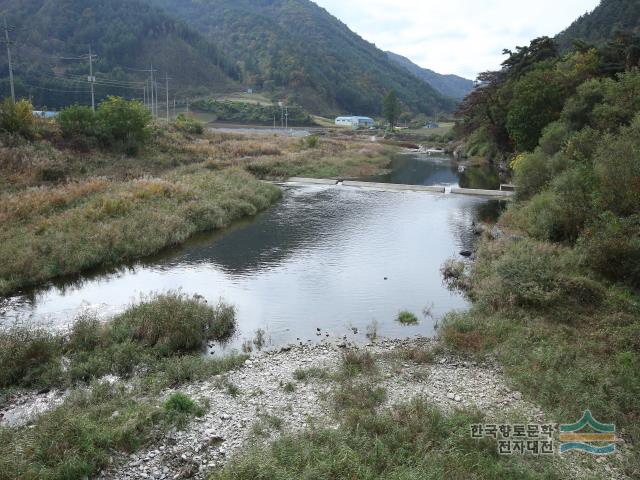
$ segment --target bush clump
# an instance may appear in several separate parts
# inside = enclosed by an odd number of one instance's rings
[[[33,330],[23,327],[17,327],[0,333],[0,374],[0,389],[12,386],[31,387],[42,387],[59,384],[63,373],[62,362],[63,338],[59,335],[40,330]]]
[[[200,134],[204,133],[204,126],[202,123],[192,116],[188,116],[183,114],[179,114],[176,119],[174,123],[175,128],[181,131],[191,134]]]
[[[612,281],[618,281],[626,283],[636,288],[640,288],[640,214],[634,215],[627,218],[619,218],[609,213],[603,215],[590,226],[586,230],[579,244],[580,249],[584,252],[588,266],[594,271]]]
[[[170,395],[164,402],[163,407],[168,421],[183,428],[192,416],[200,417],[204,415],[204,408],[198,404],[187,395],[181,392],[177,392]]]
[[[26,137],[32,137],[35,121],[33,114],[33,105],[27,100],[21,100],[14,103],[10,98],[6,98],[0,105],[0,130],[13,134],[17,134]]]
[[[546,243],[526,239],[516,242],[497,242],[491,245],[485,245],[472,275],[473,290],[470,295],[481,307],[494,310],[518,308],[537,310],[545,310],[563,305],[572,308],[582,308],[598,304],[603,299],[604,291],[600,284],[584,276],[580,269],[579,260],[569,249]]]
[[[235,327],[235,308],[222,303],[215,307],[208,306],[202,298],[190,298],[178,292],[155,296],[149,301],[145,301],[132,307],[114,319],[112,326],[114,339],[118,341],[132,340],[152,349],[161,356],[190,352],[200,349],[206,340],[222,340],[232,335]]]
[[[420,322],[419,321],[417,316],[411,312],[407,311],[400,311],[396,319],[396,321],[404,325],[416,325]]]
[[[68,138],[82,137],[93,138],[98,138],[100,135],[100,129],[97,116],[90,107],[75,105],[62,109],[58,116],[57,120],[63,135]]]
[[[28,387],[50,387],[98,378],[109,374],[127,377],[141,368],[154,371],[162,369],[169,383],[176,383],[183,379],[200,377],[208,368],[199,363],[177,362],[176,358],[181,358],[188,354],[199,354],[208,340],[224,340],[234,333],[235,325],[235,308],[221,302],[215,307],[208,306],[201,298],[171,292],[166,294],[155,295],[108,321],[102,321],[93,315],[82,315],[76,320],[68,336],[23,328],[17,328],[0,333],[0,361],[4,368],[0,372],[0,389],[13,386]],[[63,369],[63,357],[68,363],[67,368]],[[173,365],[164,362],[171,358]]]
[[[133,156],[149,137],[149,125],[151,121],[151,114],[142,103],[111,96],[102,102],[95,113],[89,107],[72,106],[63,110],[57,119],[64,137],[97,141],[104,147],[122,151]]]

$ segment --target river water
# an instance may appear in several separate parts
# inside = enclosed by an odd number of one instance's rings
[[[84,309],[92,310],[105,317],[117,313],[147,294],[172,290],[201,295],[213,304],[221,298],[237,307],[239,329],[237,337],[219,351],[238,348],[259,329],[265,330],[269,345],[323,340],[328,335],[364,341],[366,332],[376,326],[377,335],[402,338],[415,335],[433,335],[435,321],[451,310],[467,308],[465,299],[442,286],[439,268],[447,258],[458,256],[461,250],[473,248],[472,222],[491,219],[499,204],[482,198],[425,193],[372,191],[331,185],[327,186],[285,186],[283,200],[251,221],[240,223],[222,234],[201,235],[182,246],[141,262],[108,271],[95,272],[73,281],[49,285],[31,293],[0,300],[0,322],[5,325],[21,322],[64,328]],[[394,320],[401,309],[413,312],[422,320],[415,326],[402,326]]]

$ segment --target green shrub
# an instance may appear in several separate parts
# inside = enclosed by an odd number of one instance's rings
[[[139,101],[129,101],[119,97],[109,97],[100,104],[96,113],[99,126],[101,140],[105,145],[114,147],[122,150],[129,154],[135,154],[140,146],[145,142],[149,135],[149,125],[151,121],[151,115],[147,108]]]
[[[202,123],[192,116],[188,116],[181,113],[177,117],[173,125],[179,130],[191,134],[202,134],[204,131],[204,126]]]
[[[594,157],[595,171],[598,183],[598,200],[601,207],[622,216],[631,215],[640,211],[640,154],[640,115],[638,115],[630,127],[622,129],[618,135],[607,135]]]
[[[637,288],[640,288],[640,215],[636,214],[627,218],[619,218],[610,213],[605,213],[587,229],[578,243],[585,255],[585,261],[589,267],[609,280],[624,282]]]
[[[60,126],[63,136],[68,138],[77,137],[90,137],[97,138],[100,134],[100,129],[97,116],[90,107],[74,105],[62,110],[58,116],[57,121]]]
[[[519,199],[527,199],[538,193],[547,186],[552,177],[548,156],[538,149],[534,152],[518,156],[513,165],[515,182],[517,186],[517,194]]]
[[[202,416],[204,413],[204,409],[200,406],[187,395],[181,392],[177,392],[170,395],[164,403],[163,408],[170,422],[175,423],[183,424],[188,417],[193,416]]]
[[[33,133],[33,129],[35,124],[35,120],[33,114],[33,105],[27,100],[20,100],[14,104],[10,98],[6,98],[0,105],[0,129],[9,133],[18,134],[29,138]]]
[[[214,309],[200,298],[190,298],[180,293],[169,293],[155,296],[148,300],[133,306],[113,320],[113,331],[114,339],[119,342],[128,339],[135,341],[147,347],[152,347],[155,352],[162,356],[197,351],[202,348],[206,340],[219,340],[229,336],[235,327],[235,309],[231,306],[221,303]]]
[[[569,130],[566,124],[561,121],[556,121],[549,124],[543,131],[539,143],[540,149],[547,155],[553,155],[562,150],[566,142]]]
[[[590,170],[583,167],[576,167],[559,175],[552,181],[549,189],[537,194],[529,201],[513,210],[514,220],[517,226],[536,239],[565,242],[574,242],[583,230],[585,224],[593,215],[592,199],[593,195],[593,183]]]
[[[472,294],[479,306],[490,310],[511,309],[516,308],[536,310],[549,310],[553,307],[588,308],[601,302],[604,295],[603,289],[598,283],[583,276],[580,271],[578,259],[569,249],[542,242],[530,240],[522,240],[517,242],[499,242],[493,245],[484,246],[472,275],[474,288]]]
[[[103,345],[104,337],[103,333],[105,330],[103,324],[95,315],[84,314],[76,319],[70,333],[67,349],[73,352],[91,352]]]
[[[317,147],[319,143],[319,139],[318,137],[314,135],[310,135],[305,138],[305,143],[306,147],[312,149],[317,148]]]
[[[43,387],[61,384],[63,377],[62,356],[63,340],[61,336],[42,330],[34,330],[22,327],[18,327],[0,332],[0,388],[13,386],[28,387]]]

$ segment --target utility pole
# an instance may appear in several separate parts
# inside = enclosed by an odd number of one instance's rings
[[[288,129],[288,107],[285,107],[285,128]]]
[[[92,54],[91,47],[89,47],[89,60],[90,74],[88,80],[90,84],[91,88],[91,95],[92,111],[95,112],[95,95],[94,90],[95,78],[93,74],[93,61],[94,55]]]
[[[4,19],[5,41],[7,49],[8,64],[9,72],[10,86],[12,101],[14,105],[16,103],[15,90],[13,74],[12,59],[10,46],[11,44],[9,37],[9,27],[7,24],[6,16]]]
[[[166,88],[166,113],[167,125],[170,121],[170,117],[169,100],[169,80],[168,73],[165,74]]]
[[[151,78],[150,83],[151,81],[151,108],[152,116],[155,118],[157,114],[156,101],[157,98],[154,93],[155,89],[154,74],[153,64],[151,64],[150,72]]]

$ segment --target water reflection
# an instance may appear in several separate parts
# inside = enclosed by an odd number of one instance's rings
[[[443,155],[441,156],[416,153],[403,153],[398,155],[392,160],[389,173],[371,178],[371,180],[376,182],[412,185],[422,185],[431,186],[438,185],[467,188],[488,189],[499,189],[500,185],[499,175],[496,169],[491,165],[475,166],[464,166],[454,161],[452,157]]]
[[[227,348],[238,348],[260,328],[273,344],[322,339],[325,335],[354,337],[353,330],[363,340],[369,324],[377,321],[379,335],[395,337],[433,334],[433,319],[427,318],[418,326],[402,327],[393,320],[402,308],[420,314],[425,306],[433,304],[432,314],[436,319],[451,310],[466,307],[465,299],[444,289],[438,271],[444,260],[464,249],[471,249],[475,240],[471,226],[494,208],[489,201],[479,198],[424,193],[366,191],[338,186],[288,187],[280,203],[251,222],[247,222],[222,235],[202,236],[160,256],[115,270],[98,272],[61,285],[52,285],[27,295],[5,299],[0,321],[7,324],[23,318],[55,327],[67,325],[80,310],[90,307],[105,316],[121,311],[131,302],[148,293],[178,289],[190,294],[200,294],[213,304],[221,297],[238,307],[239,335]]]

